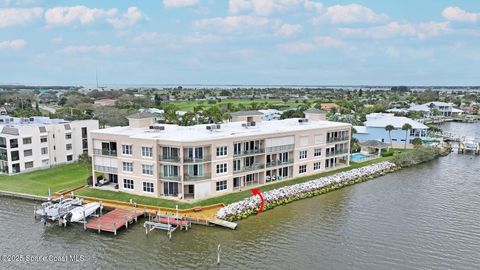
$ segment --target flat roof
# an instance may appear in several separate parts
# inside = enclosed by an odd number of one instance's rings
[[[214,124],[209,124],[190,126],[183,126],[164,124],[158,125],[166,127],[164,131],[153,130],[146,128],[115,127],[90,131],[93,133],[100,134],[122,135],[134,139],[156,139],[169,141],[186,142],[204,141],[231,138],[239,138],[248,136],[269,135],[274,135],[279,133],[312,130],[326,128],[333,128],[352,127],[347,123],[324,121],[310,121],[307,123],[299,123],[299,118],[294,118],[285,120],[258,122],[254,127],[242,127],[247,122],[232,122],[221,124],[221,128],[210,131],[205,128]]]
[[[239,111],[230,113],[231,116],[244,116],[259,115],[263,115],[263,113],[259,111],[253,110],[249,111]]]

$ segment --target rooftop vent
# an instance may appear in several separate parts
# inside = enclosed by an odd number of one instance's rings
[[[301,118],[303,119],[298,119],[298,123],[302,124],[310,122],[309,121],[309,120],[305,118]]]
[[[149,129],[152,131],[156,131],[158,132],[163,131],[165,130],[165,126],[149,126]]]
[[[221,129],[221,125],[219,124],[211,124],[213,125],[208,125],[207,124],[206,129],[213,132],[214,130],[218,130]]]
[[[242,123],[242,127],[249,128],[247,127],[252,127],[256,126],[256,122],[252,121],[248,121],[250,122]]]

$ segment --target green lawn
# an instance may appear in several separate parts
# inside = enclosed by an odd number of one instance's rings
[[[285,103],[280,99],[257,99],[253,100],[249,99],[235,99],[231,100],[223,100],[214,104],[211,104],[207,101],[184,101],[186,100],[178,101],[172,101],[171,103],[177,106],[180,110],[187,111],[193,111],[193,107],[201,105],[206,108],[210,107],[214,105],[219,105],[229,103],[236,105],[240,104],[244,104],[248,108],[251,103],[263,104],[265,103],[279,105],[285,105],[294,108],[301,104],[302,100],[296,99],[289,99],[287,103]],[[295,103],[296,100],[299,103]]]
[[[193,203],[179,203],[175,201],[154,198],[129,194],[128,193],[102,190],[88,188],[79,191],[75,194],[103,199],[116,200],[125,202],[129,202],[130,198],[138,204],[142,204],[155,206],[175,208],[178,203],[180,209],[184,209],[199,206],[205,206],[220,203],[227,205],[231,203],[239,201],[247,197],[251,196],[251,191],[248,189],[240,192],[236,192],[213,198],[207,199]],[[316,179],[320,177],[331,175],[340,172],[362,167],[384,161],[394,158],[391,156],[389,157],[383,157],[359,163],[351,163],[351,166],[310,176],[302,177],[284,181],[277,182],[260,187],[261,191],[266,191],[286,186],[304,182]]]
[[[0,175],[0,190],[30,194],[44,196],[48,196],[48,189],[50,188],[52,193],[64,189],[74,188],[87,183],[86,179],[91,174],[91,168],[82,165],[78,163],[72,163],[74,164],[61,165],[53,168],[24,173],[12,176]]]

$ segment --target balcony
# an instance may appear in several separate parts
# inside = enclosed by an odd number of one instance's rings
[[[339,137],[327,138],[327,143],[331,143],[345,141],[347,141],[351,138],[348,136],[342,136],[344,137]]]
[[[181,162],[181,158],[178,156],[164,155],[160,155],[159,158],[160,161],[163,161],[175,163],[179,163]]]
[[[187,181],[197,181],[209,179],[211,178],[211,174],[204,174],[201,176],[194,176],[186,174],[184,176],[184,180]]]
[[[254,155],[258,154],[265,153],[265,149],[263,148],[259,148],[257,149],[245,150],[240,152],[234,153],[234,156],[239,156]]]
[[[96,172],[102,172],[106,173],[117,174],[118,170],[117,168],[105,166],[95,165],[95,167],[94,167]]]
[[[292,164],[293,163],[293,159],[288,159],[290,160],[282,161],[280,160],[268,162],[266,165],[267,168],[273,167],[280,166],[288,164]]]
[[[234,174],[237,174],[251,171],[260,170],[265,168],[265,165],[263,164],[254,164],[250,166],[245,166],[243,167],[239,170],[238,171],[234,171]]]
[[[331,152],[327,152],[326,155],[326,157],[331,157],[344,154],[346,154],[349,152],[346,150],[338,150]]]
[[[211,161],[211,157],[209,156],[203,156],[202,158],[194,157],[184,157],[183,160],[184,163],[200,163],[207,162]]]
[[[117,152],[116,150],[102,149],[94,149],[94,153],[95,155],[104,156],[112,156],[116,157],[117,156]]]
[[[173,176],[166,176],[161,174],[160,173],[159,178],[163,180],[174,181],[180,182],[181,180],[181,179],[179,175]]]
[[[285,152],[294,150],[295,145],[293,144],[289,145],[285,145],[272,147],[267,147],[265,152],[268,153],[281,152]]]

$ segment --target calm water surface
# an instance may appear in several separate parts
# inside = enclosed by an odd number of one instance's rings
[[[64,228],[42,225],[33,219],[33,203],[29,201],[0,197],[0,255],[85,255],[85,261],[77,263],[50,262],[34,263],[9,263],[1,262],[0,269],[43,269],[47,267],[84,269],[319,269],[480,269],[480,157],[465,156],[453,154],[436,161],[324,195],[290,204],[240,222],[236,231],[198,226],[187,232],[175,232],[170,242],[164,232],[157,231],[145,236],[141,222],[116,236],[106,233],[84,232],[80,225]],[[450,124],[443,125],[444,130],[480,137],[480,124]],[[222,244],[222,261],[220,266],[216,265],[216,244]]]

